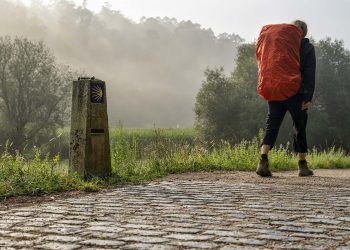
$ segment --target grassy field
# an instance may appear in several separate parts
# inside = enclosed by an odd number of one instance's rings
[[[85,181],[75,176],[67,173],[67,159],[61,159],[59,154],[53,157],[43,156],[41,150],[33,149],[34,157],[26,158],[19,155],[14,156],[4,152],[0,157],[0,197],[29,194],[34,195],[53,192],[76,190],[95,191],[110,186],[126,183],[136,183],[153,179],[173,173],[200,171],[231,170],[254,171],[258,162],[260,139],[256,138],[251,141],[243,141],[239,144],[232,146],[224,142],[209,149],[202,146],[196,139],[192,129],[127,129],[119,128],[110,130],[113,175],[107,179],[96,179]],[[311,150],[308,159],[311,164],[312,168],[350,168],[350,157],[343,151],[332,148],[326,151]],[[272,171],[292,170],[297,168],[297,160],[287,147],[281,147],[272,151],[269,157]],[[62,138],[66,141],[69,133],[65,130]]]

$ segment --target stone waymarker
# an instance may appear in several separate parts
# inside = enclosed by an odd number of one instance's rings
[[[70,157],[69,168],[71,172],[75,172],[84,177],[90,177],[97,176],[101,177],[109,175],[111,172],[111,165],[109,137],[106,91],[106,85],[103,81],[93,78],[79,78],[78,81],[73,81],[72,107],[71,120],[70,151]]]

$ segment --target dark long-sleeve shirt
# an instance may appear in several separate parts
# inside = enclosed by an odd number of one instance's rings
[[[315,80],[316,64],[315,49],[314,47],[307,38],[303,38],[301,42],[300,55],[300,62],[302,81],[300,91],[298,92],[304,94],[304,101],[312,101],[313,96],[315,88]]]

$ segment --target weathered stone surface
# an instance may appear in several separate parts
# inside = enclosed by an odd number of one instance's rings
[[[122,248],[124,249],[128,249],[132,250],[136,249],[141,250],[177,250],[178,248],[173,246],[163,245],[156,245],[141,243],[135,243],[133,244],[129,244],[126,246]]]
[[[0,246],[3,247],[9,247],[13,245],[14,245],[15,242],[13,240],[9,239],[0,239]]]
[[[191,248],[206,249],[213,249],[217,247],[217,244],[209,242],[205,242],[187,241],[176,241],[178,242],[174,242],[173,244],[178,246]]]
[[[234,237],[245,237],[248,235],[245,233],[240,231],[218,230],[206,230],[208,231],[204,231],[203,234],[207,234],[219,236]]]
[[[114,247],[121,246],[125,244],[125,242],[117,240],[110,240],[94,239],[90,239],[88,240],[82,241],[81,244],[91,246],[99,246],[103,247],[105,246],[110,247]]]
[[[73,82],[72,106],[71,117],[70,152],[70,171],[86,177],[99,176],[108,176],[111,172],[111,164],[109,136],[106,91],[106,84],[102,81],[95,79],[82,79]]]
[[[190,233],[194,234],[198,233],[202,231],[201,229],[191,228],[190,226],[189,228],[183,227],[175,227],[171,228],[167,228],[163,229],[167,232],[178,233]]]
[[[159,228],[153,225],[145,224],[135,224],[131,223],[129,224],[124,224],[123,227],[125,228],[140,229],[149,229],[147,230],[155,229]]]
[[[327,219],[326,217],[325,219],[321,218],[309,218],[311,219],[306,219],[305,222],[309,223],[322,224],[320,225],[325,224],[336,225],[341,223],[341,218],[338,219],[340,220]]]
[[[185,234],[172,234],[165,236],[172,239],[175,239],[183,241],[206,241],[210,240],[214,238],[214,236],[208,235],[203,235]]]
[[[295,236],[299,236],[299,237],[295,237],[287,236],[276,234],[264,234],[256,237],[257,239],[266,240],[273,240],[277,241],[292,242],[299,241],[303,240],[303,238],[299,238],[303,236],[301,235],[292,235]]]
[[[318,228],[303,227],[287,226],[283,226],[277,229],[284,231],[296,232],[313,233],[324,233],[325,230]]]
[[[173,181],[121,187],[109,191],[67,199],[59,199],[39,205],[5,210],[0,214],[0,249],[165,249],[261,249],[350,249],[350,224],[348,220],[350,213],[350,188],[330,189],[317,186],[297,187],[290,185],[277,186],[266,184],[230,184],[222,182],[198,181]],[[263,209],[267,203],[270,209]],[[279,208],[287,204],[283,210]],[[325,205],[320,208],[320,203]],[[303,209],[293,209],[298,207]]]
[[[168,233],[165,231],[150,230],[146,230],[142,229],[143,230],[137,229],[133,229],[131,230],[127,230],[123,232],[124,234],[131,235],[149,236],[160,236],[165,235]]]
[[[135,236],[127,236],[129,237],[124,237],[119,239],[128,242],[133,242],[150,243],[164,243],[169,241],[168,239],[159,237],[153,237]]]
[[[120,232],[124,230],[123,228],[116,227],[109,225],[107,226],[97,226],[87,227],[86,230],[89,231],[98,231],[108,233],[116,233]]]
[[[32,239],[38,236],[38,235],[33,234],[29,233],[15,232],[14,233],[10,233],[7,235],[13,238],[26,239]]]
[[[348,217],[339,217],[338,220],[348,222],[350,222],[350,216]],[[344,207],[350,207],[348,206],[350,205],[346,206]]]
[[[338,240],[342,240],[342,237],[331,236],[323,234],[304,233],[294,233],[290,235],[292,236],[306,238],[312,238],[323,239]]]
[[[214,241],[216,242],[231,243],[235,244],[250,245],[257,245],[261,246],[266,244],[266,241],[252,239],[246,238],[240,238],[226,237],[222,237]]]
[[[80,241],[83,239],[81,237],[71,236],[53,235],[46,235],[39,239],[42,241],[47,241],[64,242],[72,243]]]
[[[250,246],[234,245],[228,245],[230,246],[225,246],[218,249],[221,250],[257,250],[262,248],[258,248]]]
[[[35,248],[39,249],[52,250],[72,250],[79,249],[80,247],[79,245],[73,244],[65,244],[53,242],[52,242],[41,245],[39,245]]]

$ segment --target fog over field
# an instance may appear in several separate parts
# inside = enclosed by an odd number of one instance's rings
[[[168,18],[143,18],[138,22],[132,21],[119,12],[105,6],[97,13],[68,1],[53,1],[49,6],[34,0],[30,7],[17,2],[0,0],[0,35],[21,36],[36,40],[43,40],[60,62],[67,64],[88,76],[94,76],[107,82],[109,117],[112,126],[121,120],[125,126],[132,127],[158,126],[165,127],[188,127],[193,125],[193,107],[196,94],[204,77],[203,72],[206,67],[224,66],[227,72],[232,71],[237,46],[244,40],[235,34],[226,34],[215,35],[211,29],[203,29],[199,24]]]
[[[288,0],[284,1],[270,0],[259,1],[247,0],[243,2],[224,0],[217,2],[210,0],[167,0],[166,2],[158,0],[118,0],[103,4],[103,1],[73,0],[0,0],[0,35],[20,36],[35,40],[43,40],[58,60],[87,76],[93,76],[105,80],[108,84],[109,119],[112,126],[121,121],[128,127],[149,127],[155,125],[162,127],[192,127],[194,118],[193,108],[196,94],[204,78],[203,71],[207,68],[225,66],[225,72],[232,72],[234,68],[234,61],[238,46],[244,41],[253,42],[257,37],[262,25],[269,23],[287,22],[297,18],[305,20],[309,25],[311,36],[317,40],[327,36],[344,40],[345,47],[350,48],[350,35],[346,25],[350,21],[347,12],[350,7],[350,0],[340,0],[333,4],[326,0],[294,1]],[[120,8],[124,12],[116,11]]]

